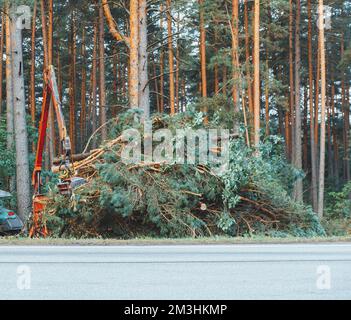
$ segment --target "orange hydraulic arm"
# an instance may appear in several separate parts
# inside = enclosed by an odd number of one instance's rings
[[[46,226],[45,221],[42,220],[42,214],[47,202],[47,197],[41,193],[41,177],[43,158],[44,147],[46,138],[46,131],[48,122],[50,106],[52,105],[55,111],[59,130],[59,134],[62,151],[62,164],[68,172],[72,174],[70,167],[71,159],[71,143],[67,131],[61,107],[61,102],[59,97],[55,74],[53,66],[50,65],[44,73],[44,82],[43,99],[39,129],[39,134],[34,169],[32,177],[32,183],[34,187],[33,206],[33,219],[29,234],[30,237],[37,236],[47,236],[48,232]],[[64,181],[57,186],[67,188],[68,182]]]
[[[48,123],[48,119],[50,106],[52,104],[56,114],[59,131],[60,142],[62,149],[63,162],[67,168],[70,162],[71,154],[71,144],[69,136],[68,136],[62,111],[54,69],[52,65],[50,65],[45,72],[44,77],[45,85],[44,83],[43,100],[39,129],[39,133],[34,169],[32,179],[32,183],[34,187],[34,195],[40,195],[41,177],[40,179],[42,168],[44,147],[46,138],[46,131]]]

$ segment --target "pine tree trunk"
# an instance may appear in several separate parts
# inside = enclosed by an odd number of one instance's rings
[[[305,87],[304,90],[303,104],[304,106],[303,111],[304,109],[303,120],[303,169],[306,173],[308,170],[308,100],[307,87]]]
[[[164,111],[164,48],[165,47],[161,46],[160,51],[160,81],[159,85],[160,99],[160,111],[158,112],[163,113]],[[163,35],[163,12],[164,8],[162,2],[160,5],[160,35],[161,39]]]
[[[1,17],[1,30],[0,49],[0,53],[1,57],[0,62],[0,120],[2,119],[3,107],[2,105],[3,101],[3,62],[4,46],[5,26],[6,22],[5,19],[5,12],[2,12]]]
[[[92,83],[91,94],[91,104],[90,109],[92,116],[91,115],[92,127],[92,133],[96,132],[97,126],[97,121],[96,116],[97,108],[97,49],[98,43],[97,39],[98,29],[97,22],[95,22],[94,25],[93,49],[92,71],[91,74]],[[92,141],[92,147],[96,149],[97,142],[95,136]]]
[[[246,61],[245,63],[246,71],[247,91],[249,110],[252,116],[254,112],[253,107],[252,86],[251,74],[250,67],[250,40],[249,33],[248,12],[248,1],[250,0],[245,0],[244,5],[244,18],[245,38],[245,53]]]
[[[180,67],[180,50],[179,45],[180,29],[179,24],[180,26],[180,14],[178,11],[177,24],[177,35],[176,54],[176,80],[175,82],[176,86],[175,90],[176,100],[176,112],[179,112],[180,103],[179,102],[179,91],[180,85],[179,81]]]
[[[49,65],[53,64],[53,0],[48,0],[48,9],[49,7],[48,14],[49,12],[48,17],[48,61]]]
[[[279,125],[278,134],[283,135],[284,135],[284,122],[285,121],[284,114],[284,110],[283,112],[282,108],[278,108],[278,113]],[[277,80],[280,82],[282,82],[283,76],[283,66],[279,65],[281,66],[277,66]]]
[[[227,68],[226,63],[223,67],[223,73],[222,78],[223,76],[222,91],[223,95],[226,96],[227,94]]]
[[[269,72],[268,53],[268,49],[267,47],[266,57],[266,61],[265,66],[266,70],[265,83],[265,135],[268,137],[270,134],[270,123],[269,104]]]
[[[343,147],[344,151],[343,168],[343,177],[345,181],[349,181],[350,179],[350,174],[349,157],[348,153],[349,143],[349,106],[346,102],[347,90],[346,91],[345,78],[345,74],[343,73],[341,77],[341,91],[342,103],[343,121],[344,119],[343,128]],[[341,57],[344,57],[344,34],[341,34],[341,38],[340,53]]]
[[[87,79],[86,62],[86,55],[85,34],[85,26],[83,26],[82,34],[81,53],[82,60],[81,69],[82,76],[81,83],[82,81],[81,90],[81,106],[80,125],[80,138],[82,148],[86,139],[86,83]]]
[[[11,33],[12,63],[13,86],[14,98],[14,122],[15,134],[16,156],[16,184],[18,215],[25,224],[29,216],[31,205],[30,175],[29,170],[28,137],[26,119],[25,94],[23,64],[22,47],[22,30],[16,28],[17,19],[15,15],[10,14],[11,22]]]
[[[254,3],[254,37],[253,35],[254,41],[254,47],[253,51],[254,61],[254,144],[256,148],[259,146],[260,138],[260,69],[259,71],[260,65],[260,55],[259,51],[260,43],[259,33],[260,13],[260,0],[255,0]]]
[[[56,57],[57,73],[56,72],[57,78],[58,94],[61,102],[62,100],[63,83],[62,76],[61,59],[60,54],[60,50],[61,46],[60,43],[60,39],[58,36],[57,41],[57,46],[56,53],[57,53]],[[62,146],[59,140],[59,135],[58,137],[58,142],[57,148],[58,154],[62,154]]]
[[[350,86],[346,85],[345,96],[344,122],[345,140],[344,152],[345,164],[345,180],[346,184],[350,179],[350,161],[349,157],[350,151],[349,137],[350,133],[350,113],[349,96],[348,91],[349,93],[349,87]]]
[[[46,4],[45,0],[41,0],[41,9],[42,27],[42,35],[43,47],[44,65],[44,70],[47,68],[48,64],[48,47],[47,34],[48,36],[47,29],[46,15],[45,2]]]
[[[217,95],[219,92],[219,67],[217,62],[215,62],[214,67],[214,95]],[[215,52],[215,56],[218,57],[218,33],[216,28],[215,31],[215,36],[214,34],[215,40],[215,49],[214,47]]]
[[[129,73],[129,92],[130,108],[139,108],[139,72],[138,49],[138,43],[139,39],[138,35],[139,31],[138,14],[138,0],[130,0],[130,49],[129,60],[130,58],[129,65],[130,70]]]
[[[33,13],[32,18],[32,25],[31,46],[31,57],[30,86],[30,107],[32,124],[35,128],[36,124],[36,113],[35,80],[35,57],[36,53],[35,49],[36,35],[36,17],[37,5],[37,1],[35,0],[34,3]],[[34,153],[36,149],[36,145],[33,141],[32,148],[33,153]]]
[[[330,97],[327,102],[327,135],[328,155],[328,178],[332,180],[334,178],[334,174],[333,169],[334,169],[333,162],[332,140],[331,125],[331,112],[332,106],[331,97]]]
[[[319,48],[317,54],[316,69],[315,90],[315,100],[314,121],[314,131],[315,151],[317,160],[316,163],[316,171],[317,173],[316,178],[318,182],[319,168],[318,150],[319,142],[318,143],[319,136],[319,100],[320,90],[319,92],[320,84],[320,53]],[[318,191],[318,186],[317,189]]]
[[[239,0],[232,0],[232,19],[231,23],[232,33],[232,66],[233,70],[232,74],[233,80],[233,84],[232,93],[234,109],[233,132],[237,136],[239,133],[239,123],[238,119],[240,109],[239,108],[239,82],[240,78],[239,67],[239,36],[238,38],[239,32]]]
[[[11,36],[11,22],[9,16],[9,7],[7,1],[5,9],[7,11],[5,12],[6,20],[5,26],[6,32],[6,114],[7,136],[7,150],[13,150],[15,146],[14,143],[14,116],[13,87],[12,64],[12,59]],[[9,187],[10,192],[15,192],[15,187],[16,181],[15,176],[11,176],[8,181]]]
[[[181,106],[182,104],[182,109],[185,113],[186,109],[186,102],[187,104],[186,95],[186,85],[185,76],[182,80],[182,97],[181,102],[182,100]]]
[[[69,133],[71,140],[71,145],[72,153],[75,153],[76,149],[76,113],[75,104],[76,100],[75,93],[75,76],[76,68],[75,64],[76,58],[75,60],[76,52],[76,34],[75,15],[72,11],[71,18],[71,26],[70,49],[70,68],[69,91],[69,95],[70,99],[69,106],[69,123],[70,121]]]
[[[120,77],[122,84],[122,96],[125,101],[127,101],[128,100],[127,95],[127,83],[128,81],[126,80],[127,78],[126,74],[128,73],[128,63],[127,65],[123,64],[122,69],[121,77]]]
[[[202,97],[207,97],[207,80],[206,59],[206,33],[204,23],[204,9],[203,4],[204,6],[203,0],[199,0],[199,14],[200,18],[199,22],[200,32],[200,54],[201,76],[201,93]],[[207,112],[207,109],[202,111]]]
[[[346,100],[345,83],[345,76],[346,75],[342,74],[341,79],[341,109],[343,117],[343,126],[342,130],[343,136],[343,150],[345,154],[346,146],[346,127],[345,122],[346,124],[346,119],[345,108],[346,110],[345,104]],[[343,57],[344,55],[344,36],[345,35],[341,34],[340,47],[340,56]],[[346,180],[346,163],[345,156],[344,154],[343,161],[343,180]]]
[[[287,133],[289,137],[286,142],[287,142],[287,149],[288,159],[294,164],[294,142],[295,138],[294,133],[294,103],[294,73],[293,68],[294,64],[293,59],[293,0],[289,0],[289,58],[289,94],[290,92],[289,99],[288,126],[288,130]]]
[[[116,89],[116,101],[119,102],[122,98],[122,100],[125,99],[125,92],[123,88],[125,85],[123,77],[124,71],[124,64],[122,60],[122,58],[119,52],[117,54],[116,60],[117,58],[116,65],[117,70]],[[114,115],[116,118],[117,114],[118,110],[119,109],[115,108]]]
[[[143,119],[149,119],[150,115],[150,93],[148,77],[148,54],[147,49],[148,45],[147,34],[147,4],[146,0],[139,0],[139,106],[143,111]]]
[[[333,81],[331,89],[331,98],[332,116],[332,120],[331,118],[332,124],[332,136],[333,144],[334,162],[334,172],[335,184],[337,190],[339,187],[339,154],[338,149],[339,149],[338,145],[337,134],[337,130],[335,120],[336,109],[335,102],[335,86]]]
[[[270,119],[269,100],[269,88],[270,88],[269,84],[270,78],[269,73],[270,75],[269,60],[269,48],[267,43],[266,48],[266,63],[265,67],[266,71],[265,82],[265,116],[266,128],[265,132],[266,136],[270,136]],[[267,34],[268,42],[272,41],[271,40],[271,25],[272,21],[271,15],[270,0],[268,0],[266,6],[267,4],[268,25],[267,30]]]
[[[105,63],[104,32],[104,14],[102,5],[100,5],[99,10],[99,70],[99,90],[99,98],[100,112],[101,114],[100,116],[101,126],[102,124],[101,133],[102,142],[107,139],[107,127],[104,125],[107,121],[106,93],[105,80]]]
[[[318,27],[319,25],[319,38],[318,38],[320,57],[320,63],[321,73],[320,71],[321,79],[321,122],[320,145],[320,153],[319,176],[318,199],[318,214],[321,219],[323,217],[324,207],[324,190],[325,168],[325,130],[326,132],[325,123],[325,110],[326,88],[326,77],[325,54],[325,49],[324,26],[324,19],[322,19],[324,13],[323,0],[319,0],[318,6],[319,20]]]
[[[153,54],[152,56],[152,60],[153,72],[154,82],[155,94],[156,100],[157,112],[160,113],[160,95],[158,85],[157,69],[156,64],[156,60]]]
[[[113,76],[113,93],[114,101],[118,102],[118,82],[119,76],[117,75],[118,61],[118,56],[116,48],[114,48],[113,51],[113,72],[112,70]],[[117,115],[117,109],[118,108],[114,107],[112,109],[112,116],[114,119]],[[121,67],[120,69],[119,67],[119,73],[120,71]]]
[[[312,39],[312,23],[311,4],[311,0],[308,0],[308,9],[307,7],[308,13],[308,60],[309,82],[309,100],[310,122],[310,138],[311,148],[310,146],[311,154],[311,185],[312,207],[314,212],[317,212],[318,207],[317,200],[317,163],[316,146],[314,134],[314,127],[313,90],[313,76]]]
[[[174,62],[173,45],[172,26],[171,5],[171,0],[167,0],[167,15],[168,37],[168,49],[169,71],[170,84],[169,88],[170,96],[169,104],[170,110],[170,114],[173,115],[175,114],[175,96],[174,75]]]
[[[301,121],[300,95],[300,71],[301,65],[300,32],[300,13],[301,11],[300,0],[296,0],[296,13],[295,44],[295,105],[295,126],[294,131],[295,135],[294,152],[294,164],[297,169],[302,170],[302,149],[301,128],[302,130]],[[302,178],[298,178],[296,182],[294,187],[295,195],[295,200],[299,202],[303,202],[303,183]]]
[[[61,102],[62,100],[62,72],[61,65],[60,48],[60,40],[58,37],[57,42],[57,55],[56,59],[57,63],[57,80],[59,95]]]

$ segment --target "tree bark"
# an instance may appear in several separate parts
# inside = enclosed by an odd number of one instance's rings
[[[295,22],[296,20],[295,35],[295,105],[295,126],[294,130],[295,136],[294,153],[294,164],[297,169],[302,170],[302,152],[301,129],[302,129],[301,122],[300,94],[300,75],[301,69],[300,29],[300,13],[301,11],[300,0],[296,0],[296,15]],[[298,178],[296,182],[294,187],[295,195],[295,200],[302,203],[303,201],[303,183],[302,178]]]
[[[303,169],[306,173],[308,170],[308,94],[307,87],[304,88],[303,104],[304,108],[302,109],[304,110],[303,117],[303,153],[302,151],[303,157]]]
[[[315,90],[315,100],[314,121],[314,133],[315,151],[317,159],[316,164],[316,170],[317,174],[316,178],[318,182],[319,167],[318,150],[319,141],[318,143],[319,135],[319,100],[320,90],[319,92],[320,84],[320,51],[318,47],[317,54],[316,69]],[[318,191],[318,186],[317,189]],[[318,209],[318,204],[317,207]]]
[[[346,132],[346,105],[345,107],[346,100],[345,81],[345,77],[344,73],[342,73],[341,78],[341,109],[343,117],[343,126],[342,130],[343,136],[343,150],[345,154],[346,146],[346,139],[347,141]],[[341,36],[340,45],[340,56],[343,57],[344,55],[344,35],[342,32]],[[346,180],[346,159],[345,155],[344,155],[342,163],[343,163],[343,180]]]
[[[33,13],[32,18],[32,25],[31,46],[31,57],[30,86],[30,107],[32,124],[35,128],[36,124],[36,113],[35,80],[35,57],[36,53],[35,49],[36,35],[36,17],[37,5],[37,1],[35,0],[34,3]],[[33,141],[32,148],[33,153],[34,153],[36,149],[36,145]]]
[[[5,26],[6,22],[5,19],[5,12],[2,12],[1,17],[1,26],[0,53],[1,56],[0,61],[0,119],[2,119],[2,114],[3,110],[2,106],[3,100],[3,62],[4,46]]]
[[[143,111],[143,119],[149,119],[150,115],[150,93],[148,77],[148,54],[147,49],[148,45],[147,32],[147,4],[146,0],[139,0],[139,106]]]
[[[160,49],[160,81],[159,85],[160,97],[160,111],[158,112],[163,113],[164,111],[164,49],[163,44]],[[163,35],[163,12],[164,8],[162,2],[160,5],[160,35],[161,39]]]
[[[76,58],[76,30],[75,15],[74,10],[71,14],[71,19],[70,52],[70,68],[69,91],[69,95],[70,99],[69,108],[69,123],[70,121],[69,133],[71,140],[71,145],[72,153],[75,153],[76,149],[76,106],[75,108],[76,99],[75,95],[76,93],[75,88],[76,80],[75,82],[76,72],[76,64],[75,66]]]
[[[245,38],[245,52],[246,62],[245,60],[246,73],[247,91],[249,110],[251,114],[252,116],[254,112],[253,107],[252,86],[251,76],[250,65],[250,38],[249,33],[248,12],[248,0],[245,0],[244,5],[244,18]]]
[[[255,0],[254,3],[254,47],[253,51],[254,59],[254,144],[257,149],[260,141],[260,69],[259,71],[260,65],[260,55],[259,51],[260,43],[259,33],[260,13],[260,0]]]
[[[57,80],[59,95],[61,102],[62,100],[62,72],[61,65],[60,48],[60,40],[61,39],[57,38],[57,54],[56,58],[57,68]],[[60,145],[59,146],[60,148]]]
[[[183,77],[182,82],[182,96],[181,103],[182,111],[185,112],[186,110],[186,84],[185,77]]]
[[[172,26],[171,5],[171,0],[167,0],[167,15],[168,37],[168,49],[169,67],[169,71],[170,85],[169,89],[170,95],[169,105],[170,109],[170,114],[173,115],[175,114],[175,98],[174,77],[174,61],[173,46],[172,41],[173,43]]]
[[[42,33],[43,47],[44,65],[44,70],[47,68],[48,64],[48,47],[47,34],[48,36],[47,30],[46,13],[45,4],[45,0],[41,0],[41,9],[42,27]]]
[[[271,39],[271,34],[270,30],[271,28],[270,24],[272,23],[271,15],[270,0],[268,0],[266,5],[267,7],[268,22],[267,33],[268,42],[266,46],[266,51],[265,72],[265,126],[265,132],[266,136],[270,136],[270,120],[269,101],[269,87],[270,78],[269,57],[269,43]]]
[[[345,75],[343,71],[341,78],[341,93],[342,101],[343,123],[343,145],[344,153],[343,166],[343,170],[344,172],[343,177],[345,181],[349,181],[350,179],[350,170],[348,150],[349,148],[349,106],[346,100],[347,94],[346,85],[347,81],[345,81]],[[341,40],[340,53],[342,59],[344,55],[344,34],[342,34],[341,36]]]
[[[349,160],[350,148],[349,138],[350,132],[350,115],[349,94],[349,86],[347,83],[345,93],[344,119],[344,123],[345,139],[344,151],[345,167],[345,180],[346,182],[350,181],[350,158]]]
[[[268,54],[268,50],[266,53],[266,61],[265,66],[266,70],[265,83],[265,135],[268,137],[270,134],[270,123],[269,104],[269,71]]]
[[[286,142],[287,142],[287,149],[288,159],[294,164],[294,142],[295,138],[294,133],[294,108],[295,110],[294,103],[294,77],[293,64],[294,66],[293,59],[293,0],[289,0],[289,87],[290,91],[289,100],[288,125],[288,129],[287,133],[289,137]]]
[[[223,95],[226,96],[227,94],[227,67],[226,63],[223,67],[223,73],[222,78],[223,76],[222,91]]]
[[[120,77],[116,74],[118,74],[117,70],[118,66],[118,56],[116,48],[114,46],[113,53],[113,69],[112,74],[113,72],[113,97],[116,102],[118,101],[118,80]],[[117,108],[113,108],[111,113],[113,118],[115,118],[117,115]],[[119,72],[120,72],[121,68],[118,68]]]
[[[91,114],[92,128],[92,132],[93,134],[96,130],[97,126],[96,116],[97,92],[97,49],[98,43],[97,39],[98,29],[97,23],[95,20],[94,25],[93,50],[92,73],[91,77],[92,81],[91,96],[91,100],[90,98],[91,104],[90,108]],[[96,149],[97,142],[95,136],[92,142],[92,147]]]
[[[7,148],[11,150],[14,146],[14,123],[13,88],[12,65],[12,59],[11,36],[11,21],[9,17],[9,8],[7,4],[6,9],[6,15],[5,13],[6,19],[6,100],[7,114],[6,112],[7,118]]]
[[[49,12],[48,17],[48,61],[49,65],[53,64],[53,0],[48,0],[48,9],[49,7],[48,14]]]
[[[85,33],[85,26],[83,26],[82,35],[81,51],[82,63],[81,68],[82,77],[81,82],[82,80],[81,91],[81,108],[80,123],[80,128],[81,144],[82,148],[86,139],[86,83],[87,79],[86,60],[86,54]]]
[[[14,142],[14,108],[13,85],[12,64],[12,60],[11,33],[11,22],[9,16],[9,6],[7,1],[5,8],[5,12],[6,20],[5,24],[6,34],[6,114],[7,136],[7,149],[11,150],[15,147]],[[10,192],[15,192],[15,186],[16,180],[14,175],[9,178],[9,188]]]
[[[201,91],[202,97],[207,97],[207,80],[206,59],[206,33],[204,23],[204,9],[203,4],[204,6],[203,0],[199,0],[199,14],[200,18],[199,22],[200,32],[200,54],[201,76]],[[207,109],[202,111],[207,112]]]
[[[233,70],[232,74],[233,80],[233,84],[232,93],[234,109],[233,134],[238,135],[239,133],[239,122],[237,118],[240,110],[239,107],[239,81],[240,77],[239,68],[239,39],[238,35],[239,35],[239,0],[232,0],[232,19],[231,23],[232,33],[232,66]]]
[[[339,187],[339,149],[337,135],[337,130],[335,120],[336,113],[335,98],[335,85],[333,81],[331,90],[331,98],[332,116],[332,120],[331,118],[332,124],[332,138],[333,142],[334,164],[334,170],[335,184],[337,190]]]
[[[139,72],[138,49],[138,38],[139,40],[138,34],[139,30],[138,21],[138,0],[130,0],[130,59],[129,66],[130,64],[129,83],[129,88],[130,108],[139,108],[139,93],[138,95],[139,87]]]
[[[13,86],[14,98],[14,122],[15,134],[16,156],[16,170],[17,200],[18,214],[24,223],[26,222],[29,216],[31,205],[30,177],[29,170],[28,137],[26,120],[25,97],[22,48],[22,30],[16,28],[16,16],[10,14],[11,22],[11,32],[12,63]]]
[[[319,24],[318,22],[319,30],[319,39],[318,37],[320,55],[321,83],[321,123],[320,146],[320,154],[319,177],[318,202],[318,214],[321,219],[323,217],[324,207],[324,190],[325,168],[325,130],[326,132],[325,123],[325,110],[326,88],[326,80],[325,57],[325,49],[324,26],[324,19],[322,19],[324,13],[323,0],[319,0],[318,4]]]
[[[217,95],[219,92],[219,66],[217,60],[214,65],[214,95]],[[218,60],[218,46],[219,45],[218,40],[218,23],[219,22],[215,21],[214,40],[215,43],[214,44],[215,55]]]
[[[175,84],[176,84],[175,88],[176,104],[176,112],[179,112],[180,105],[179,100],[179,91],[180,85],[179,81],[180,69],[180,50],[179,46],[180,28],[180,14],[178,11],[177,22],[177,34],[176,53],[176,79]]]
[[[330,96],[328,100],[327,98],[327,139],[328,153],[327,151],[328,157],[328,178],[332,180],[334,178],[334,174],[333,170],[334,168],[333,164],[332,143],[331,122],[331,114],[332,104],[331,99],[332,97]]]
[[[311,0],[308,0],[307,5],[308,3],[308,9],[307,7],[308,13],[308,61],[309,83],[309,100],[310,122],[310,139],[311,147],[310,145],[311,155],[311,185],[312,207],[314,212],[317,212],[318,207],[317,184],[317,163],[316,146],[314,134],[314,115],[313,100],[314,102],[313,95],[313,76],[312,39],[312,23],[311,4]]]
[[[107,127],[104,124],[107,122],[106,98],[105,75],[105,63],[104,32],[104,17],[102,4],[99,8],[99,70],[99,98],[100,112],[101,116],[100,117],[101,125],[104,125],[101,129],[101,137],[103,141],[107,139]]]
[[[154,85],[156,96],[156,98],[157,112],[160,113],[160,95],[158,85],[159,87],[158,82],[157,71],[156,64],[156,60],[153,54],[152,63],[153,69]]]

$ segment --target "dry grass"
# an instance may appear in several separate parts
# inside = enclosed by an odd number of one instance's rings
[[[261,236],[249,237],[237,237],[231,238],[227,237],[205,238],[194,239],[190,238],[176,239],[155,239],[149,238],[125,240],[113,239],[78,239],[56,238],[34,239],[19,237],[4,237],[0,238],[0,245],[3,246],[83,246],[114,246],[137,245],[143,246],[152,245],[195,245],[218,244],[257,244],[304,243],[321,243],[344,242],[351,242],[351,236],[345,237],[327,237],[305,238],[287,237],[289,238],[274,238]]]

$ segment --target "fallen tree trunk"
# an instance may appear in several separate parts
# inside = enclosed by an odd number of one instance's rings
[[[91,155],[91,152],[86,153],[74,154],[72,155],[72,159],[75,163],[75,161],[80,161],[85,159]],[[58,165],[62,162],[62,158],[58,157],[57,157],[53,159],[53,163],[54,165]]]

